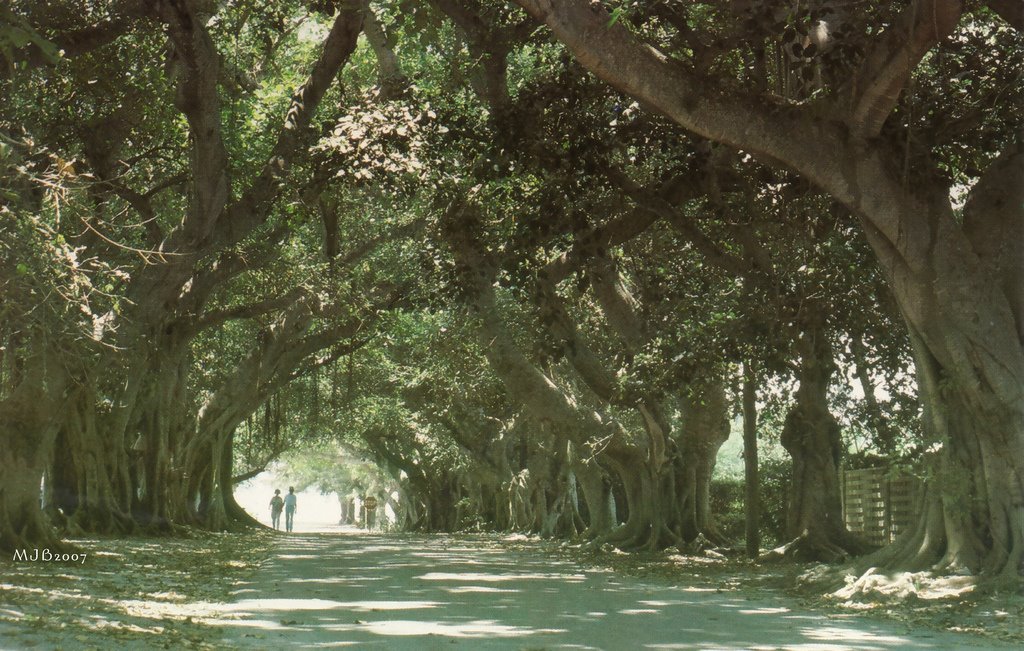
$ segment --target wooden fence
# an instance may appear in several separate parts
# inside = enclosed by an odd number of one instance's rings
[[[880,545],[888,544],[913,525],[917,512],[921,490],[919,481],[916,477],[899,473],[888,467],[872,468],[840,471],[840,478],[844,521],[849,529],[860,534],[870,542]]]

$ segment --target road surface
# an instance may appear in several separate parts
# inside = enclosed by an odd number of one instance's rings
[[[462,537],[310,533],[283,538],[275,555],[257,575],[234,591],[235,601],[224,606],[217,623],[225,627],[221,643],[228,647],[276,648],[469,649],[553,650],[558,649],[629,649],[854,651],[903,650],[1010,649],[996,642],[972,636],[926,630],[909,630],[900,624],[803,610],[781,595],[756,591],[724,591],[621,576],[607,571],[580,568],[538,552],[509,551]]]

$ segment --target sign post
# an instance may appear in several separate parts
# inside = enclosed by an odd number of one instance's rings
[[[372,496],[366,496],[363,501],[363,505],[366,510],[366,514],[367,530],[372,530],[375,523],[375,511],[378,505],[376,497]]]

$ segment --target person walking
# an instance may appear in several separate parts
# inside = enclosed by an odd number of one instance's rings
[[[273,529],[278,530],[280,529],[280,522],[281,514],[285,504],[284,500],[280,495],[280,489],[275,489],[274,494],[270,502],[272,523]]]
[[[289,487],[289,493],[285,496],[284,501],[286,525],[286,532],[293,532],[294,516],[297,506],[297,498],[294,492],[294,487]]]

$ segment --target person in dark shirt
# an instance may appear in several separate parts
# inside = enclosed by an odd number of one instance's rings
[[[285,501],[280,495],[280,490],[276,489],[270,502],[272,523],[273,528],[276,530],[280,530],[280,517],[285,505]]]

